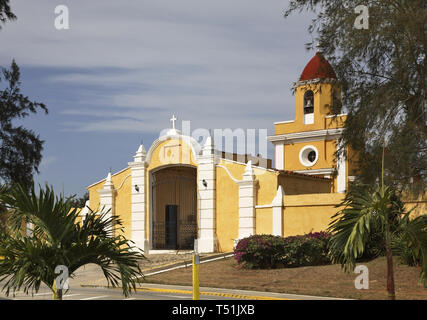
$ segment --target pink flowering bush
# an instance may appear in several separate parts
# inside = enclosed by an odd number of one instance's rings
[[[304,235],[293,236],[284,238],[279,236],[267,235],[254,235],[240,240],[237,244],[234,250],[234,255],[238,264],[244,267],[252,269],[265,269],[285,267],[293,267],[328,264],[330,263],[328,256],[328,242],[331,236],[328,232],[317,232]]]

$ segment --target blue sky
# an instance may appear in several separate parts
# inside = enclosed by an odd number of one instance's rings
[[[30,116],[23,121],[23,126],[35,130],[45,142],[42,161],[36,181],[42,183],[46,181],[60,191],[64,185],[65,195],[85,193],[85,187],[104,178],[111,167],[114,173],[126,167],[143,139],[147,151],[162,129],[170,127],[170,119],[173,113],[178,117],[178,129],[182,120],[190,120],[192,128],[268,129],[269,134],[273,134],[273,122],[294,119],[295,98],[291,92],[292,84],[297,81],[304,67],[314,54],[305,50],[304,43],[314,41],[306,30],[313,16],[304,12],[284,20],[283,13],[290,1],[220,0],[161,0],[117,1],[97,0],[85,1],[47,0],[41,1],[11,0],[12,9],[18,17],[18,21],[6,23],[1,31],[0,66],[9,66],[13,57],[21,68],[23,92],[33,100],[45,103],[49,110],[49,115],[40,114]],[[55,27],[55,8],[59,5],[68,5],[70,17],[70,29],[58,31]],[[271,146],[268,157],[272,157]]]

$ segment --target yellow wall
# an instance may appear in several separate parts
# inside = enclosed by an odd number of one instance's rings
[[[227,252],[233,250],[234,240],[238,238],[239,212],[239,186],[229,175],[224,168],[217,167],[216,185],[217,189],[216,206],[216,226],[219,251]],[[256,168],[253,168],[256,180],[258,181],[257,188],[257,205],[267,205],[271,204],[276,194],[278,186],[278,172]],[[272,233],[272,208],[265,209],[256,209],[256,232],[267,233]],[[218,165],[226,167],[234,179],[238,180],[242,180],[246,166],[245,164],[222,160]]]
[[[238,186],[229,176],[225,169],[217,167],[216,176],[216,188],[217,192],[216,203],[216,232],[218,243],[218,250],[221,252],[229,252],[233,250],[234,240],[238,238],[238,230],[239,216],[238,212],[239,208],[238,193]],[[230,169],[234,178],[241,179],[244,170],[236,166],[231,165],[223,160],[220,164]]]
[[[272,234],[273,230],[272,225],[273,221],[272,216],[273,212],[272,208],[260,208],[256,209],[256,234]]]
[[[90,209],[94,211],[98,211],[100,208],[99,209],[100,201],[100,196],[98,191],[101,189],[103,189],[103,185],[105,184],[105,179],[93,185],[89,187],[88,186],[89,198],[89,205]]]
[[[330,141],[316,141],[300,143],[285,145],[285,165],[284,169],[289,171],[300,170],[309,170],[316,169],[329,168],[333,167],[335,161],[334,154],[336,150],[336,143],[335,139]],[[315,147],[318,151],[319,156],[317,162],[311,167],[307,167],[302,164],[299,159],[300,150],[307,145],[311,145]]]
[[[129,176],[131,173],[131,168],[126,168],[126,169],[112,175],[112,181],[115,189],[122,187],[116,192],[114,209],[116,215],[122,220],[124,231],[123,235],[130,240],[131,234],[131,177]],[[100,201],[99,190],[103,189],[103,185],[105,184],[105,179],[92,186],[88,187],[89,197],[89,206],[91,210],[96,211],[100,210]]]
[[[333,215],[341,209],[334,206],[340,204],[344,196],[343,194],[334,194],[316,194],[284,196],[283,223],[283,228],[284,236],[300,235],[312,232],[324,231],[327,229]]]
[[[343,207],[334,207],[341,203],[345,195],[344,194],[331,193],[327,194],[289,195],[284,195],[283,224],[284,236],[302,235],[311,232],[325,231],[327,229],[333,215],[343,209]],[[409,210],[415,206],[417,206],[413,213],[411,216],[412,218],[427,213],[427,200],[422,198],[417,200],[409,200],[405,201],[405,206],[406,210]]]
[[[291,174],[281,173],[279,177],[279,183],[282,187],[286,195],[309,194],[323,193],[327,193],[331,191],[332,185],[332,180],[328,179],[309,177],[301,175],[295,175]]]
[[[278,187],[278,179],[279,173],[255,168],[254,170],[255,178],[258,182],[257,189],[257,204],[262,205],[271,204],[273,200],[276,195]]]
[[[414,218],[421,215],[426,215],[427,213],[427,199],[422,197],[418,198],[420,199],[414,200],[408,200],[404,201],[406,211],[413,210],[410,215],[410,217]]]
[[[153,152],[150,161],[147,171],[164,166],[182,164],[196,166],[197,164],[194,157],[191,146],[186,142],[182,140],[174,139],[169,139],[161,142]]]
[[[115,209],[115,213],[122,221],[124,229],[123,235],[124,235],[126,239],[131,239],[131,219],[132,221],[131,212],[131,192],[132,194],[131,177],[129,176],[131,173],[131,169],[129,168],[120,173],[112,176],[112,180],[114,185],[116,189],[122,187],[116,191],[115,203],[114,207]],[[123,186],[121,185],[124,180]],[[118,232],[118,230],[115,231]]]

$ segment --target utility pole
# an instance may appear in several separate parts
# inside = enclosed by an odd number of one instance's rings
[[[194,252],[192,259],[192,270],[193,290],[193,300],[199,300],[200,293],[199,288],[199,270],[200,260],[198,252],[197,243],[197,241],[195,241]]]

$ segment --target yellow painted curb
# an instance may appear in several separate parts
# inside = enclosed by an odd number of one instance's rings
[[[291,299],[280,298],[270,297],[260,296],[244,295],[232,294],[228,293],[224,293],[212,292],[204,291],[199,293],[201,294],[199,295],[207,295],[225,297],[240,299],[257,300],[293,300]],[[140,291],[151,291],[169,293],[176,293],[187,294],[191,295],[193,291],[189,290],[170,289],[150,288],[138,288],[135,290]]]

